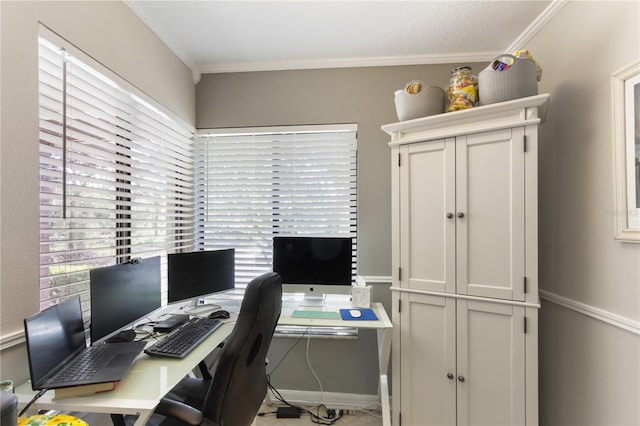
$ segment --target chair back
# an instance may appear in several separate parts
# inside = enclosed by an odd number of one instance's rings
[[[282,302],[282,279],[277,273],[269,272],[254,279],[247,285],[237,321],[232,332],[227,339],[222,349],[212,382],[202,410],[205,418],[220,426],[247,426],[251,424],[263,401],[267,391],[266,364],[267,353],[281,312]]]

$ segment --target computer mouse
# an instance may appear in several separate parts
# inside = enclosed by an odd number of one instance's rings
[[[213,319],[225,319],[230,318],[230,314],[228,311],[224,310],[216,310],[208,315],[208,318]]]
[[[356,309],[351,309],[349,312],[352,318],[357,318],[361,317],[361,311],[360,311]]]

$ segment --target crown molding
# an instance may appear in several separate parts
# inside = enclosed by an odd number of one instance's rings
[[[201,69],[198,65],[194,65],[191,69],[192,73],[192,76],[194,84],[198,84],[199,80],[200,81],[202,74]]]
[[[387,57],[334,59],[301,61],[244,62],[240,63],[206,64],[200,66],[200,73],[220,73],[293,70],[364,67],[395,66],[439,64],[469,62],[487,62],[504,52],[512,52],[522,48],[570,2],[570,0],[553,0],[551,4],[513,41],[509,47],[502,52],[487,52],[426,55],[391,56]]]
[[[348,68],[369,67],[439,64],[466,62],[487,62],[494,58],[502,52],[494,52],[463,53],[430,55],[416,55],[379,57],[341,58],[310,60],[288,61],[245,62],[201,65],[201,73],[221,73],[267,71],[297,70],[308,69]]]
[[[553,0],[551,4],[527,27],[523,33],[517,38],[512,43],[504,52],[512,52],[521,49],[543,28],[568,4],[570,0]]]
[[[500,52],[485,52],[425,55],[348,58],[337,58],[313,60],[280,61],[235,62],[199,65],[184,51],[153,31],[192,72],[192,77],[195,85],[199,82],[203,73],[223,73],[317,69],[368,67],[420,65],[472,62],[487,62],[504,52],[510,52],[520,49],[538,33],[570,0],[554,0],[520,36],[514,40],[508,48]],[[150,20],[141,8],[137,7],[136,1],[130,0],[122,0],[151,30]]]

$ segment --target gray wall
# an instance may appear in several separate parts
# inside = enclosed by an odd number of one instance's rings
[[[38,64],[37,41],[40,22],[159,102],[190,125],[195,125],[195,88],[190,71],[137,17],[123,2],[106,1],[72,2],[0,1],[0,58],[1,62],[0,159],[0,337],[2,344],[12,343],[22,331],[22,320],[39,309],[38,143]],[[24,344],[2,351],[0,362],[0,377],[21,383],[29,378]]]
[[[527,47],[541,64],[544,71],[539,90],[552,94],[547,121],[541,128],[540,165],[540,287],[551,295],[565,297],[569,303],[562,305],[543,299],[540,315],[540,408],[542,425],[640,425],[640,336],[583,313],[600,309],[605,316],[616,315],[633,321],[637,325],[640,320],[640,244],[624,243],[614,239],[614,186],[612,124],[610,79],[613,73],[640,57],[640,2],[584,2],[572,1],[528,43]]]
[[[394,104],[394,91],[403,88],[407,82],[418,78],[427,84],[445,88],[448,84],[451,69],[459,64],[384,67],[215,74],[205,74],[197,85],[196,104],[196,127],[201,128],[213,128],[340,123],[358,123],[358,204],[359,274],[367,276],[389,276],[391,272],[390,237],[391,229],[389,136],[380,129],[381,125],[398,121]],[[479,72],[485,64],[471,64],[474,71]]]

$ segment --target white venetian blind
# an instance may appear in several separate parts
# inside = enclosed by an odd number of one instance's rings
[[[90,268],[120,263],[135,257],[144,258],[193,247],[193,178],[193,130],[170,115],[116,76],[105,70],[96,70],[92,61],[70,46],[64,48],[46,38],[39,39],[40,232],[40,305],[45,307],[72,294],[81,294],[85,310],[88,293]]]
[[[329,125],[323,126],[237,130],[232,133],[200,131],[195,144],[196,200],[196,246],[201,249],[236,248],[236,284],[243,285],[259,274],[270,271],[272,267],[272,241],[274,236],[340,236],[353,238],[352,265],[356,271],[357,223],[357,145],[355,125]]]

